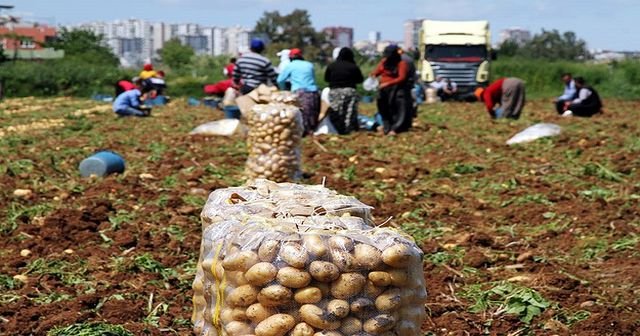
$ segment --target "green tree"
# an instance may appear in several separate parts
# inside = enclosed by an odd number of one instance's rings
[[[191,60],[195,53],[193,49],[189,46],[183,45],[179,39],[172,39],[167,41],[164,46],[159,52],[163,64],[168,66],[173,69],[179,69],[185,66],[190,64]]]
[[[2,44],[0,44],[0,64],[8,60],[7,59],[7,58],[4,52],[5,52],[4,48]]]
[[[548,31],[543,29],[541,33],[537,34],[516,53],[522,57],[552,60],[572,60],[572,61],[589,59],[590,55],[587,49],[586,42],[578,38],[574,32],[568,31],[561,34],[558,30],[552,30]]]
[[[94,64],[117,66],[119,62],[118,58],[113,54],[110,48],[106,46],[103,35],[98,35],[88,30],[78,29],[74,29],[70,30],[66,28],[61,29],[54,40],[45,44],[46,47],[50,47],[56,49],[65,51],[65,58],[69,58],[77,62],[82,62]]]
[[[516,56],[520,50],[520,45],[515,41],[511,39],[506,40],[500,44],[498,52],[501,57],[503,56],[510,57]]]
[[[262,17],[258,20],[254,29],[254,34],[266,36],[270,42],[267,48],[269,54],[281,49],[289,48],[301,48],[308,59],[320,61],[324,61],[330,48],[323,33],[314,30],[309,13],[306,10],[296,9],[289,14],[281,15],[279,11],[265,12]]]

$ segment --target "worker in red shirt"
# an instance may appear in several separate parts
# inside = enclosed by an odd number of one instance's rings
[[[482,88],[475,89],[474,94],[478,100],[483,102],[492,118],[504,118],[519,119],[521,113],[525,103],[525,90],[524,83],[521,79],[515,78],[500,78],[489,85],[486,89]]]
[[[235,69],[236,64],[236,59],[235,57],[231,57],[229,63],[223,69],[223,73],[226,78],[232,78],[234,69]]]

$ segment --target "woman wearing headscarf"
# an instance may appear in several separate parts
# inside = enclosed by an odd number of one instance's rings
[[[325,80],[329,85],[330,89],[329,94],[330,107],[329,116],[331,122],[334,126],[339,134],[347,134],[358,129],[358,104],[359,98],[356,90],[356,86],[364,81],[360,68],[356,65],[353,51],[349,48],[342,48],[339,52],[335,61],[328,66],[325,73]]]
[[[377,106],[383,121],[383,128],[384,134],[391,135],[406,131],[411,127],[412,117],[411,95],[410,90],[406,83],[408,79],[409,67],[407,63],[401,59],[401,56],[396,45],[390,45],[385,49],[383,58],[371,74],[372,77],[380,77],[380,85],[378,89]]]
[[[284,88],[287,81],[291,82],[291,91],[296,93],[300,103],[304,127],[304,135],[312,135],[316,129],[318,123],[318,119],[320,107],[320,97],[316,83],[314,66],[311,62],[304,60],[301,49],[295,48],[290,50],[289,56],[291,61],[277,77],[277,83],[280,88]]]

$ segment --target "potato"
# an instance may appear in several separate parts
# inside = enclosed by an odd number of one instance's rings
[[[272,240],[263,241],[258,250],[258,256],[260,261],[265,262],[272,262],[277,255],[280,247],[280,243],[276,241]]]
[[[396,323],[396,319],[392,315],[388,314],[380,314],[366,321],[363,325],[363,330],[368,333],[378,335],[383,333],[389,331],[395,327]]]
[[[355,245],[354,252],[355,263],[358,268],[369,270],[375,270],[379,268],[382,264],[381,251],[373,246],[366,244],[360,243]]]
[[[304,304],[300,309],[300,316],[303,321],[315,328],[327,330],[334,330],[338,328],[341,324],[339,320],[334,320],[327,315],[322,309],[317,306],[310,304]]]
[[[402,293],[400,289],[395,288],[386,291],[375,299],[375,306],[378,311],[383,312],[388,312],[397,310],[402,304]]]
[[[409,277],[407,272],[406,270],[398,269],[393,269],[395,270],[390,270],[388,271],[391,281],[391,285],[396,287],[400,287],[402,288],[406,287],[409,281]]]
[[[276,314],[269,317],[258,324],[255,329],[255,336],[283,336],[292,329],[295,325],[295,319],[291,316],[287,314]]]
[[[370,272],[368,275],[368,279],[376,286],[381,287],[385,287],[391,285],[391,277],[389,273],[388,272],[380,271],[373,271],[375,272]]]
[[[320,289],[316,287],[306,287],[298,290],[294,294],[294,300],[299,303],[304,304],[312,303],[316,303],[322,300],[322,293]]]
[[[318,235],[304,235],[303,237],[304,247],[314,259],[319,259],[327,254],[328,249],[323,238]]]
[[[256,253],[252,251],[242,251],[229,255],[224,258],[222,265],[226,271],[240,271],[245,272],[259,261],[258,257]]]
[[[273,264],[266,262],[259,262],[251,267],[245,274],[244,276],[249,284],[256,286],[263,286],[267,284],[275,279],[278,272],[277,268]]]
[[[313,336],[343,336],[340,332],[332,331],[322,331],[314,334]]]
[[[316,281],[312,281],[310,285],[311,286],[320,289],[321,293],[322,293],[322,297],[327,297],[330,293],[330,284]]]
[[[245,314],[248,319],[255,324],[256,324],[264,320],[268,317],[277,314],[277,310],[271,307],[264,306],[260,303],[256,303],[249,306],[246,310]]]
[[[327,305],[327,311],[330,316],[339,319],[345,318],[349,314],[350,310],[350,306],[348,301],[337,299],[335,299],[330,301]]]
[[[225,324],[229,323],[233,321],[242,321],[246,319],[246,315],[243,309],[241,308],[234,308],[226,307],[220,310],[220,321],[221,321]]]
[[[348,317],[343,320],[342,319],[342,324],[339,330],[343,334],[348,336],[353,335],[362,331],[363,326],[362,322],[358,319],[354,317]],[[418,334],[414,335],[417,336]]]
[[[314,279],[321,282],[331,282],[335,280],[339,277],[339,271],[338,267],[334,264],[330,262],[324,261],[319,261],[317,260],[312,262],[309,266],[309,272]]]
[[[382,259],[384,263],[392,267],[397,268],[405,268],[414,263],[419,261],[419,254],[406,244],[398,243],[386,248],[382,253]]]
[[[279,257],[288,264],[293,267],[299,268],[303,268],[306,264],[309,258],[308,254],[304,247],[297,243],[290,242],[284,244],[280,250]]]
[[[371,280],[367,280],[367,282],[364,289],[364,292],[366,296],[374,298],[378,296],[384,292],[385,288],[386,287],[381,287],[375,286]]]
[[[245,277],[243,272],[239,271],[235,271],[231,272],[226,272],[226,278],[227,282],[235,287],[236,287],[249,284]]]
[[[228,323],[224,326],[225,332],[226,330],[227,335],[232,336],[244,336],[248,335],[253,334],[254,331],[252,327],[248,324],[243,322],[233,321]]]
[[[304,322],[297,324],[292,331],[290,335],[291,336],[313,336],[315,332],[313,328],[308,324]]]
[[[339,268],[340,271],[345,272],[351,272],[355,270],[356,266],[356,261],[354,256],[350,252],[342,250],[330,250],[331,261]]]
[[[328,240],[329,246],[332,250],[337,250],[346,251],[348,252],[353,251],[354,247],[353,240],[350,238],[342,236],[333,236]]]
[[[288,288],[281,285],[272,285],[262,289],[257,295],[257,299],[263,306],[270,307],[277,307],[284,306],[290,303],[293,295],[292,291]]]
[[[311,281],[311,276],[308,272],[292,267],[284,267],[278,271],[276,277],[279,283],[287,287],[296,289],[306,287]]]
[[[339,299],[347,299],[361,292],[366,284],[366,279],[362,274],[356,273],[342,273],[337,280],[332,283],[331,288],[331,295]]]
[[[366,316],[373,311],[375,307],[375,303],[371,299],[365,298],[357,298],[351,302],[350,307],[351,312],[357,316],[362,317]]]
[[[245,285],[233,288],[226,298],[226,303],[232,307],[246,307],[256,302],[259,293],[258,288],[250,285]]]

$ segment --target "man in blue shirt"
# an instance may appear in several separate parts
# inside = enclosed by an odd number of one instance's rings
[[[145,117],[150,115],[150,109],[145,109],[141,108],[140,99],[141,101],[142,93],[139,89],[134,89],[132,90],[126,91],[117,96],[114,102],[112,107],[114,112],[120,116],[132,116]]]
[[[320,108],[320,97],[315,79],[314,64],[303,59],[302,50],[295,48],[290,50],[289,56],[291,61],[277,77],[277,83],[280,88],[284,88],[287,81],[291,82],[291,91],[297,93],[300,106],[303,118],[304,130],[304,135],[308,135],[313,134],[318,124],[318,119]]]
[[[558,114],[563,114],[564,112],[565,103],[570,102],[576,98],[577,92],[574,80],[573,79],[571,73],[564,73],[561,78],[564,83],[564,90],[563,94],[554,100],[556,106],[556,110]]]

